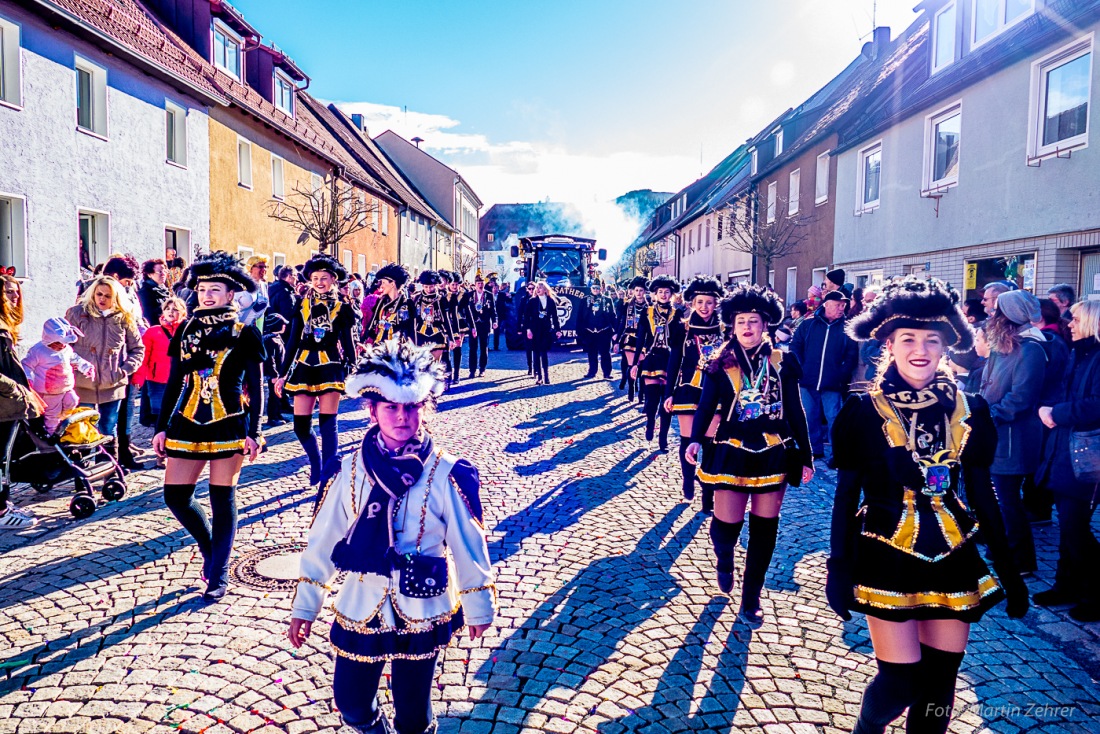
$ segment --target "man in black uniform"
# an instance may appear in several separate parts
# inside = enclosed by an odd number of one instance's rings
[[[497,325],[493,334],[493,351],[499,351],[501,335],[507,327],[507,322],[509,318],[511,299],[507,284],[500,284],[495,273],[489,276],[489,290],[493,295],[496,309]]]
[[[591,295],[585,299],[578,317],[578,335],[582,341],[588,356],[589,369],[585,379],[590,379],[596,377],[598,365],[602,367],[604,379],[612,379],[611,343],[616,323],[616,315],[614,302],[602,294],[602,284],[598,281],[593,281],[590,287]]]
[[[474,280],[474,291],[469,297],[469,308],[473,318],[471,333],[469,358],[470,378],[483,375],[487,365],[487,356],[489,337],[498,324],[495,300],[491,293],[486,291],[483,278],[479,275]]]

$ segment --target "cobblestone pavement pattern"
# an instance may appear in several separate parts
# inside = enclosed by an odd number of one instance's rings
[[[863,688],[875,670],[864,620],[843,623],[825,607],[823,590],[832,477],[824,469],[810,486],[788,493],[775,563],[767,581],[764,625],[753,630],[736,619],[737,602],[716,592],[705,518],[679,500],[676,454],[661,454],[642,441],[642,415],[616,390],[617,382],[583,381],[581,361],[557,353],[553,385],[536,388],[522,371],[522,355],[496,353],[485,379],[464,382],[447,395],[432,425],[438,442],[470,458],[481,470],[501,607],[499,627],[482,641],[455,643],[442,659],[436,703],[442,733],[758,731],[770,734],[851,731]],[[134,476],[130,495],[80,523],[68,517],[65,492],[41,496],[19,487],[14,497],[46,518],[33,532],[0,535],[0,734],[7,732],[333,732],[341,725],[332,705],[326,615],[306,647],[295,653],[284,639],[290,594],[234,588],[223,604],[206,607],[199,600],[199,562],[193,544],[162,505],[159,471]],[[1096,731],[1100,715],[1100,626],[1078,626],[1062,614],[1036,608],[1022,621],[1010,621],[1000,608],[975,627],[959,684],[954,732]],[[301,478],[302,454],[288,425],[270,434],[271,450],[242,474],[238,551],[303,539],[314,498]],[[345,401],[340,421],[345,451],[357,445],[365,426],[362,405]],[[1030,584],[1043,589],[1053,577],[1056,528],[1040,528],[1041,570]]]

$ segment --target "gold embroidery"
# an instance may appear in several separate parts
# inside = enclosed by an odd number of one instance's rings
[[[298,393],[309,393],[314,394],[331,391],[343,391],[345,388],[345,382],[341,381],[324,383],[316,385],[292,383],[288,383],[284,386],[284,390],[291,391]]]
[[[977,591],[947,593],[943,592],[924,592],[906,593],[881,590],[859,585],[854,586],[855,599],[865,604],[882,609],[914,609],[924,607],[945,607],[957,611],[963,611],[977,607],[983,599],[1001,588],[997,580],[989,574],[979,579]]]
[[[173,439],[166,439],[166,450],[185,451],[195,453],[220,453],[226,451],[245,449],[245,439],[217,442],[190,442]]]
[[[319,587],[328,592],[333,590],[326,584],[303,576],[298,579],[299,583],[305,583]]]
[[[713,484],[725,484],[735,487],[756,488],[784,483],[787,474],[783,473],[758,477],[744,477],[722,474],[711,474],[697,467],[696,476],[703,482]]]

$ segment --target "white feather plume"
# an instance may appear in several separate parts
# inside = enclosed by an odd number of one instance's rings
[[[417,347],[406,341],[388,340],[370,347],[359,363],[356,372],[346,380],[345,391],[348,396],[359,397],[368,392],[375,394],[385,401],[404,404],[422,403],[432,396],[437,397],[443,393],[445,385],[443,367],[433,359],[430,347]]]

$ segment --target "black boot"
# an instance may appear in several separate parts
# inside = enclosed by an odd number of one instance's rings
[[[672,418],[672,414],[664,410],[664,406],[659,404],[662,402],[661,393],[658,393],[659,411],[659,430],[658,434],[659,444],[659,450],[664,451],[668,451],[668,439]]]
[[[918,673],[919,693],[910,707],[906,723],[907,734],[945,734],[949,725],[954,702],[956,681],[960,665],[965,655],[963,652],[950,652],[931,647],[921,643],[921,659]]]
[[[652,441],[654,436],[657,414],[659,407],[661,389],[660,385],[651,385],[644,385],[644,410],[646,418],[646,422],[645,437],[647,442]]]
[[[681,435],[680,441],[679,454],[680,465],[682,474],[682,494],[685,500],[690,501],[694,499],[695,493],[695,480],[694,478],[695,466],[686,460],[686,451],[691,442],[690,436],[685,436]],[[697,461],[701,460],[701,456],[697,456]]]
[[[635,381],[628,376],[624,375],[624,379],[626,380],[628,387],[628,402],[633,403],[635,395]]]
[[[133,454],[131,449],[130,438],[121,434],[118,438],[118,460],[120,465],[125,469],[129,471],[138,471],[146,469],[144,464],[138,463]]]
[[[883,734],[887,726],[901,715],[917,699],[921,663],[893,663],[876,659],[879,671],[865,689],[859,717],[852,734]]]
[[[767,571],[770,565],[776,544],[779,518],[765,518],[749,513],[749,530],[750,534],[746,556],[742,590],[741,613],[750,622],[762,622],[763,615],[760,606],[760,597]]]
[[[712,515],[714,508],[714,489],[707,486],[703,486],[701,500],[701,512],[707,515]]]
[[[728,594],[732,591],[734,582],[734,553],[744,522],[729,523],[715,518],[711,518],[710,535],[717,560],[716,565],[718,587],[722,593]]]

